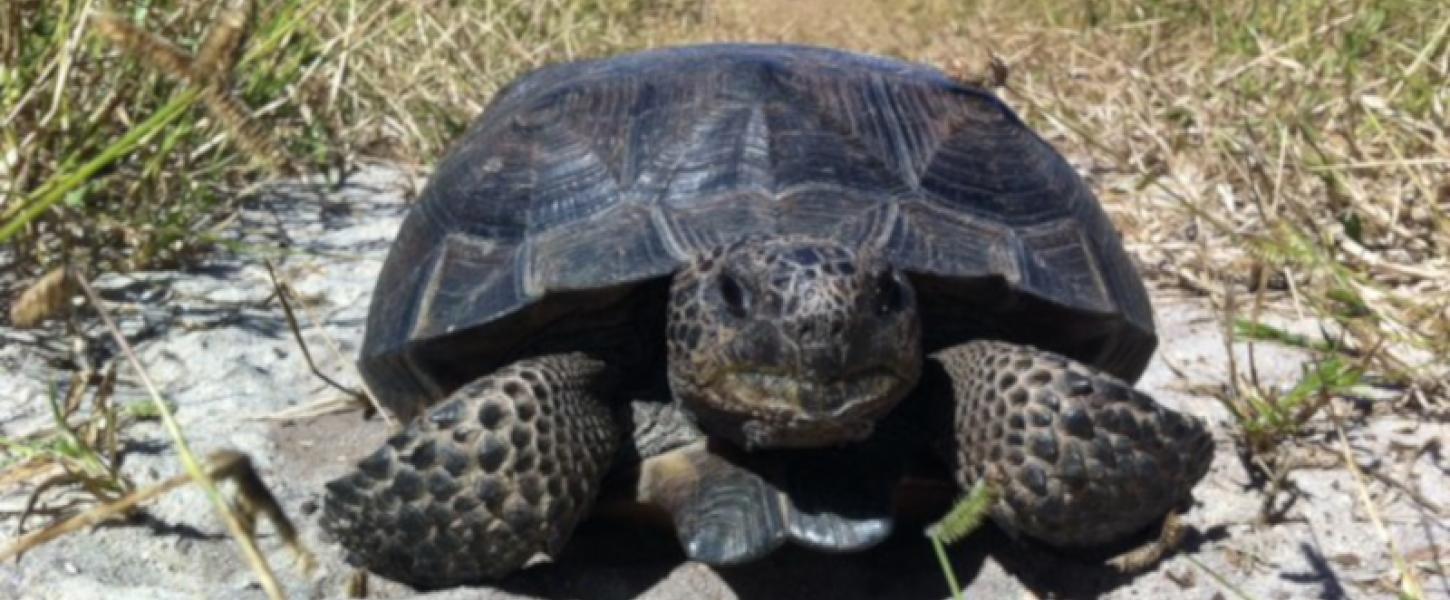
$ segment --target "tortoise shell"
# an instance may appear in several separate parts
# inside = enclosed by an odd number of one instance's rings
[[[373,293],[360,367],[381,402],[405,418],[478,376],[540,348],[581,349],[603,345],[606,337],[640,331],[641,307],[665,290],[658,285],[700,251],[747,236],[810,234],[880,253],[909,276],[918,291],[926,352],[983,336],[1052,349],[1133,382],[1141,374],[1156,344],[1151,309],[1143,284],[1101,206],[1070,165],[990,92],[964,85],[927,66],[819,48],[769,45],[713,45],[663,49],[542,68],[507,85],[444,158],[397,234]]]

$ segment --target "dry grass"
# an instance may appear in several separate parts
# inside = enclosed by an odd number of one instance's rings
[[[1255,324],[1266,301],[1325,318],[1336,349],[1364,358],[1376,371],[1409,388],[1410,398],[1424,406],[1432,395],[1444,400],[1450,339],[1450,201],[1441,189],[1450,171],[1445,109],[1450,93],[1443,84],[1448,60],[1445,35],[1450,9],[1439,3],[1382,3],[1377,10],[1347,2],[1262,4],[1254,15],[1245,3],[1209,15],[1178,7],[1130,17],[1090,32],[1039,36],[1036,47],[1056,50],[1041,64],[1068,65],[1069,77],[1034,76],[1034,53],[1023,55],[1025,77],[1016,90],[1031,113],[1086,147],[1085,153],[1107,161],[1101,187],[1149,274],[1194,288],[1227,305],[1240,295],[1241,313]],[[1245,32],[1244,23],[1264,29]]]
[[[1083,3],[919,0],[889,7],[875,1],[805,2],[710,2],[705,24],[661,36],[665,41],[739,40],[802,41],[890,54],[935,64],[967,77],[981,80],[994,55],[1011,70],[1002,96],[1083,169],[1120,227],[1148,277],[1212,297],[1221,306],[1240,305],[1240,333],[1332,349],[1366,359],[1375,372],[1406,388],[1408,400],[1443,410],[1450,376],[1450,150],[1446,126],[1450,93],[1450,6],[1429,0],[1370,2],[1319,0],[1277,3],[1101,0]],[[1324,317],[1331,337],[1322,344],[1256,322],[1265,306]]]
[[[12,255],[0,280],[11,285],[64,262],[91,273],[179,265],[207,246],[251,184],[280,170],[338,173],[354,161],[379,159],[426,163],[461,130],[498,86],[530,66],[624,46],[628,32],[642,24],[645,11],[627,2],[560,0],[536,3],[373,0],[340,3],[317,0],[258,2],[16,0],[5,5],[0,38],[0,240]],[[8,299],[19,291],[0,290]]]

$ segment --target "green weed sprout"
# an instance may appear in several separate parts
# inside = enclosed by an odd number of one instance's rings
[[[980,526],[1000,494],[998,487],[982,479],[975,484],[966,496],[958,501],[945,517],[926,528],[925,535],[932,541],[932,545],[954,599],[963,600],[962,592],[946,553],[945,547],[967,536]]]

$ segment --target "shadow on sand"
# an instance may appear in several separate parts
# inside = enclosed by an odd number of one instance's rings
[[[802,598],[936,600],[950,596],[941,570],[919,523],[902,524],[892,536],[874,549],[850,554],[830,554],[788,545],[762,560],[741,566],[714,568],[688,564],[671,536],[657,528],[615,521],[592,521],[581,526],[558,562],[528,569],[496,585],[509,593],[546,598],[597,598],[603,600],[625,600],[646,596],[667,578],[674,579],[670,594],[688,593],[695,598],[721,597],[721,581],[738,599],[797,600]],[[1102,564],[1102,553],[1091,556],[1061,554],[1034,544],[1016,541],[989,525],[951,549],[949,555],[958,580],[975,597],[1018,597],[1023,585],[1040,597],[1074,598],[1097,597],[1133,580]],[[979,578],[989,554],[1009,574]],[[1191,552],[1210,537],[1191,531],[1180,551]]]

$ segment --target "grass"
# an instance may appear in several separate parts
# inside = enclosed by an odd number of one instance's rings
[[[78,486],[99,502],[113,501],[131,491],[134,486],[120,471],[124,457],[120,441],[122,433],[129,424],[138,420],[154,418],[153,413],[139,404],[118,407],[110,400],[116,373],[111,368],[94,387],[89,417],[73,423],[71,418],[80,411],[87,391],[92,390],[89,374],[81,373],[72,377],[64,400],[52,384],[48,398],[52,418],[51,427],[17,439],[0,436],[0,446],[6,453],[0,467],[5,473],[25,473],[25,479],[40,479],[26,504],[27,508],[17,518],[21,529],[27,517],[46,491],[70,485]],[[5,483],[13,483],[10,477]]]
[[[45,491],[73,484],[87,492],[100,505],[77,515],[56,519],[39,530],[21,535],[12,543],[0,549],[0,562],[19,556],[30,549],[51,539],[131,512],[143,502],[189,482],[202,488],[227,526],[268,597],[280,600],[284,595],[266,559],[258,549],[255,534],[256,515],[265,514],[286,543],[298,556],[303,571],[311,570],[311,555],[301,544],[294,526],[256,473],[247,456],[224,450],[201,462],[190,450],[186,436],[173,416],[174,408],[159,392],[141,362],[92,287],[67,270],[61,275],[81,290],[150,394],[150,402],[128,405],[118,410],[110,400],[117,376],[114,361],[95,389],[92,414],[78,427],[70,422],[91,386],[88,370],[73,375],[65,402],[60,401],[53,385],[49,397],[53,423],[51,432],[39,432],[21,441],[0,437],[0,446],[7,454],[2,463],[5,483],[30,482],[35,484],[15,529],[20,532]],[[138,490],[120,471],[125,455],[120,441],[123,429],[136,420],[153,418],[160,419],[187,474]],[[235,482],[238,488],[235,501],[224,497],[216,483],[223,479]],[[47,476],[58,468],[61,474]]]
[[[954,600],[962,600],[962,592],[946,551],[946,547],[968,536],[985,522],[992,506],[1001,495],[1000,484],[984,480],[980,481],[963,497],[954,506],[950,511],[937,522],[929,526],[924,533],[930,539],[934,553],[943,572],[949,590]]]
[[[427,161],[467,124],[493,90],[521,71],[545,62],[600,51],[608,39],[618,41],[641,10],[625,2],[457,3],[372,0],[340,3],[311,0],[248,2],[21,0],[6,5],[0,90],[0,243],[8,244],[21,278],[64,262],[91,273],[182,265],[210,245],[210,228],[223,220],[250,184],[280,172],[336,172],[359,160]]]
[[[1222,395],[1253,468],[1276,472],[1283,453],[1326,431],[1333,403],[1369,383],[1396,392],[1389,409],[1431,416],[1450,414],[1450,157],[1450,4],[1435,0],[1186,1],[911,0],[901,3],[811,0],[548,0],[536,3],[387,0],[240,2],[160,0],[13,0],[0,10],[0,257],[0,296],[12,303],[12,323],[37,322],[66,309],[45,275],[66,266],[90,274],[185,265],[212,247],[213,233],[255,185],[291,172],[340,175],[360,162],[386,161],[427,168],[510,77],[539,64],[663,44],[733,40],[788,41],[830,45],[930,62],[970,80],[1005,80],[999,94],[1087,174],[1150,282],[1205,298],[1220,309],[1226,334],[1242,343],[1295,345],[1317,357],[1295,386],[1280,390],[1258,382],[1253,364],[1231,363]],[[1318,336],[1280,327],[1285,317],[1317,320]],[[35,312],[18,313],[30,280]],[[1402,592],[1415,576],[1401,568]]]

